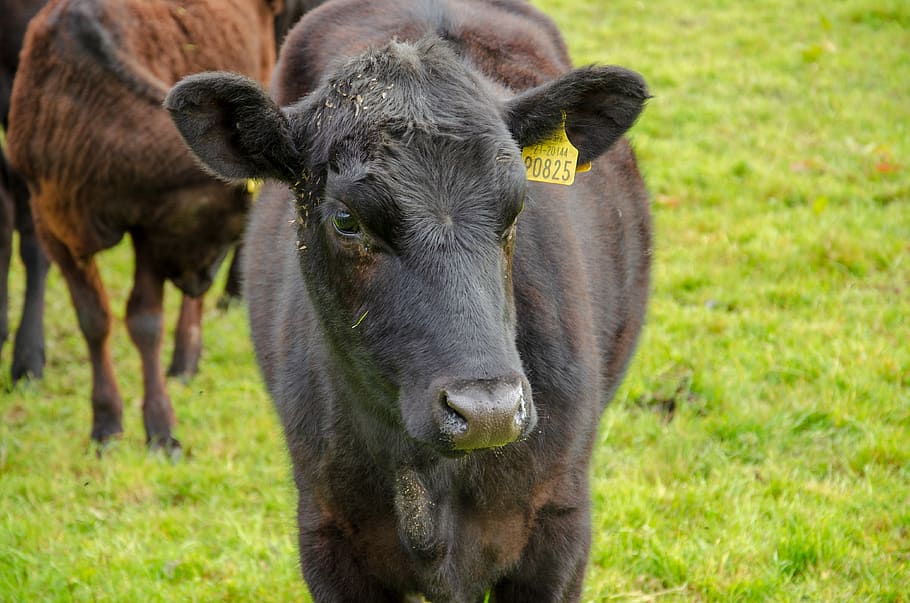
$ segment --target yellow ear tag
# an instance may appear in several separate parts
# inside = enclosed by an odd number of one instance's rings
[[[528,180],[558,184],[569,186],[574,183],[576,172],[586,171],[590,169],[590,162],[577,167],[578,151],[570,142],[565,131],[565,119],[563,123],[551,139],[522,148],[522,158],[526,167],[526,176]]]
[[[247,179],[247,192],[254,197],[257,196],[263,185],[263,180],[250,178],[251,179]]]

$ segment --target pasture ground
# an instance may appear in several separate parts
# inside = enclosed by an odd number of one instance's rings
[[[592,473],[594,543],[583,601],[908,601],[910,590],[910,27],[910,5],[903,0],[709,1],[534,0],[561,25],[577,64],[614,62],[643,72],[655,96],[631,134],[653,196],[656,236],[653,299],[638,355],[616,400],[603,417]],[[206,312],[202,372],[188,384],[169,383],[186,455],[177,464],[145,451],[139,408],[141,385],[138,358],[121,323],[131,275],[131,254],[125,244],[99,257],[118,318],[112,342],[126,410],[125,437],[99,460],[88,443],[90,367],[65,287],[56,268],[51,273],[47,303],[48,361],[45,381],[9,389],[9,344],[0,361],[0,601],[307,601],[296,563],[293,491],[281,435],[252,357],[243,308]],[[13,261],[11,322],[17,324],[24,277],[20,263]],[[175,321],[178,296],[169,289],[168,323]]]

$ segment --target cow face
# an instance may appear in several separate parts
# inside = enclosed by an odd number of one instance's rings
[[[617,68],[585,69],[502,103],[444,41],[430,38],[413,44],[396,43],[351,60],[325,79],[319,89],[293,106],[281,111],[254,83],[230,74],[190,76],[173,89],[165,104],[192,149],[216,172],[228,178],[271,177],[286,181],[295,192],[299,267],[332,349],[340,358],[351,395],[375,417],[403,426],[410,436],[447,454],[501,446],[528,435],[537,423],[531,392],[515,343],[515,315],[511,279],[513,245],[527,189],[519,147],[548,138],[564,123],[584,162],[605,151],[637,117],[647,93],[638,75]]]
[[[382,133],[367,156],[360,154],[370,143],[352,145],[342,139],[316,180],[326,179],[314,195],[302,190],[298,205],[301,270],[334,343],[367,384],[380,379],[396,386],[402,419],[410,434],[418,439],[461,450],[503,445],[528,432],[535,423],[531,395],[515,346],[515,316],[511,282],[511,263],[517,218],[523,204],[526,185],[514,144],[504,131],[481,141],[433,132]],[[367,361],[357,361],[361,352]]]

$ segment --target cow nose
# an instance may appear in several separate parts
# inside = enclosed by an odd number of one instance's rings
[[[521,378],[464,381],[444,387],[439,395],[439,429],[456,450],[472,450],[504,446],[519,438],[529,421],[529,413]]]

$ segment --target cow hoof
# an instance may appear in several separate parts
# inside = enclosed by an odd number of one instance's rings
[[[97,426],[92,430],[91,439],[95,455],[99,459],[112,450],[117,447],[122,435],[122,428],[111,426],[105,426],[101,427]]]
[[[226,311],[235,306],[241,304],[241,297],[238,293],[237,295],[225,291],[219,298],[216,303],[217,310]]]
[[[96,423],[93,428],[91,434],[91,440],[99,446],[104,447],[110,443],[119,440],[122,435],[122,426],[116,422],[108,423]]]
[[[151,452],[155,452],[162,451],[171,461],[179,461],[183,455],[182,447],[179,441],[168,434],[167,436],[162,436],[150,437],[147,441],[147,446]]]
[[[168,378],[175,378],[184,384],[188,384],[198,371],[198,363],[194,363],[189,361],[181,361],[174,359],[168,369],[166,374]]]
[[[175,379],[184,385],[188,385],[193,376],[190,372],[171,368],[167,371],[166,376],[171,379]]]
[[[28,380],[34,380],[43,378],[43,369],[45,362],[45,358],[43,349],[39,349],[30,352],[14,354],[11,372],[13,384],[23,379]]]
[[[97,458],[100,459],[104,456],[117,448],[121,439],[119,434],[111,436],[102,441],[92,439],[92,447]]]

